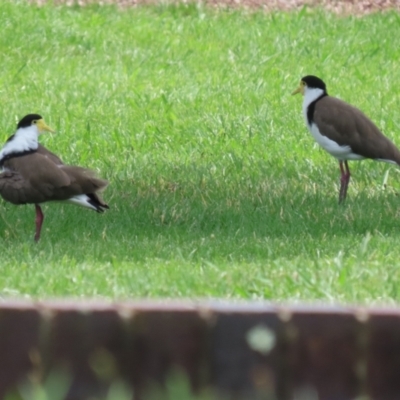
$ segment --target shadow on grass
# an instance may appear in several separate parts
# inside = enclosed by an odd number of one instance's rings
[[[399,234],[400,198],[392,189],[382,190],[367,188],[359,188],[354,184],[344,205],[337,204],[337,190],[332,183],[315,183],[308,179],[244,179],[240,176],[218,180],[209,178],[188,176],[187,179],[172,180],[160,177],[144,181],[117,182],[107,190],[105,197],[111,208],[103,216],[69,205],[53,204],[45,207],[46,217],[42,239],[55,243],[81,242],[83,246],[99,241],[113,243],[115,248],[123,246],[128,254],[131,246],[145,248],[144,243],[151,248],[151,243],[157,243],[160,248],[178,246],[191,247],[206,240],[214,243],[215,255],[220,250],[225,253],[224,249],[237,249],[242,246],[250,248],[258,242],[265,240],[281,240],[287,243],[342,238],[377,232],[382,235],[395,235]],[[13,241],[18,240],[23,241],[34,234],[34,210],[32,205],[16,207],[7,203],[1,207],[0,234],[5,240]]]
[[[133,231],[137,234],[166,233],[172,231],[182,235],[214,235],[230,237],[243,237],[258,236],[294,238],[307,236],[317,238],[324,236],[344,236],[376,231],[386,234],[393,234],[399,232],[400,218],[400,197],[392,190],[381,190],[364,189],[355,194],[351,192],[345,204],[338,205],[336,189],[328,191],[326,185],[322,187],[305,185],[300,182],[269,183],[260,181],[253,184],[219,186],[213,185],[195,187],[191,184],[164,182],[157,186],[150,186],[143,190],[140,186],[126,192],[122,199],[118,201],[118,211],[122,217],[115,228],[128,234]]]

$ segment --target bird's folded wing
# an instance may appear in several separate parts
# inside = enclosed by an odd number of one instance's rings
[[[71,183],[70,177],[49,158],[38,153],[34,153],[19,157],[15,157],[8,160],[3,164],[7,171],[1,174],[0,193],[5,199],[15,204],[28,203],[39,203],[52,200],[55,194],[62,188],[68,187]]]
[[[342,146],[350,146],[353,152],[367,158],[389,160],[396,162],[400,162],[400,153],[389,139],[383,135],[374,123],[363,113],[358,109],[338,99],[331,97],[326,97],[317,102],[314,113],[314,121],[320,129],[320,133]]]
[[[55,154],[50,151],[45,147],[43,145],[39,144],[38,146],[37,153],[42,155],[48,158],[56,164],[58,165],[62,165],[63,163],[61,159]]]
[[[41,193],[31,186],[30,182],[24,179],[19,172],[13,171],[7,171],[0,173],[0,194],[5,200],[15,204],[38,203],[45,201],[44,197]]]
[[[39,152],[9,159],[4,164],[6,171],[0,174],[0,193],[6,200],[15,204],[34,203],[40,203],[55,200],[67,200],[74,196],[84,194],[93,194],[107,187],[108,181],[97,178],[94,171],[80,167],[64,165],[59,159],[51,156],[52,153],[42,147]]]
[[[97,177],[94,171],[81,167],[64,165],[59,168],[67,174],[71,182],[70,185],[70,190],[74,192],[74,195],[79,194],[85,194],[94,193],[100,190],[102,190],[108,185],[108,181]]]

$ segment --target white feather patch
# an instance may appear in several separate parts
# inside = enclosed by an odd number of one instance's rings
[[[31,150],[36,150],[38,147],[38,138],[39,132],[36,125],[34,125],[27,127],[23,128],[19,128],[16,132],[13,138],[5,144],[0,152],[0,161],[5,157],[10,154],[15,153],[20,153]]]
[[[309,105],[318,98],[324,94],[323,90],[319,88],[311,88],[305,87],[304,97],[303,102],[303,113],[305,117],[307,123],[307,110]]]
[[[94,209],[92,210],[96,210],[98,209],[91,204],[89,203],[90,199],[87,195],[83,194],[79,195],[74,196],[67,200],[65,200],[65,202],[73,204],[87,208]]]
[[[344,145],[342,146],[325,136],[321,134],[316,124],[312,122],[311,127],[307,124],[312,135],[318,144],[325,150],[333,156],[339,160],[361,160],[366,158],[358,154],[354,153],[349,145]]]

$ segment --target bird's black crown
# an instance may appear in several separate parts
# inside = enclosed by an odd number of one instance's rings
[[[41,118],[43,117],[38,114],[29,114],[27,115],[21,119],[17,125],[17,129],[31,126],[33,121],[36,120],[43,119]]]
[[[312,88],[317,88],[322,89],[325,93],[326,91],[326,87],[325,83],[321,79],[317,77],[312,75],[310,75],[303,77],[301,80],[306,83],[307,87]]]

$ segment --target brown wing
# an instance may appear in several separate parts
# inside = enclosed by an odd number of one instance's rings
[[[376,159],[390,160],[400,164],[400,152],[396,147],[388,138],[384,136],[372,121],[363,113],[358,109],[336,98],[327,96],[323,98],[316,103],[314,114],[314,120],[318,126],[322,127],[321,133],[341,145],[349,145],[353,152],[367,158]]]
[[[0,194],[5,200],[14,204],[24,204],[32,202],[31,200],[36,198],[40,198],[40,193],[34,193],[32,188],[28,181],[25,180],[18,172],[14,171],[6,171],[1,173],[0,174]]]
[[[81,167],[65,165],[59,157],[50,151],[45,147],[39,143],[38,153],[48,158],[60,167],[61,166],[63,172],[64,172],[70,177],[71,181],[71,185],[75,185],[77,191],[81,194],[95,193],[96,191],[104,189],[109,183],[105,180],[97,178],[95,172],[89,169]]]
[[[63,163],[61,159],[55,154],[50,151],[45,147],[42,145],[40,143],[36,152],[48,158],[56,164],[58,165],[62,165]]]
[[[104,189],[108,185],[108,181],[101,179],[97,178],[94,171],[84,168],[75,166],[61,165],[60,170],[66,174],[70,180],[70,184],[66,187],[60,188],[56,194],[57,200],[67,199],[74,195],[85,194],[93,194]],[[100,198],[99,201],[101,203]]]
[[[35,153],[19,157],[15,157],[8,160],[4,163],[4,167],[8,170],[0,174],[0,194],[6,200],[15,204],[34,203],[40,203],[55,200],[66,200],[76,195],[85,194],[93,194],[97,191],[107,186],[107,181],[96,178],[93,172],[84,168],[64,165],[59,163],[47,154],[36,152]]]
[[[1,174],[0,193],[5,199],[15,204],[32,203],[40,203],[51,200],[60,188],[70,186],[71,182],[70,177],[57,166],[51,159],[36,152],[37,153],[29,154],[24,156],[11,158],[3,163],[6,171]]]

